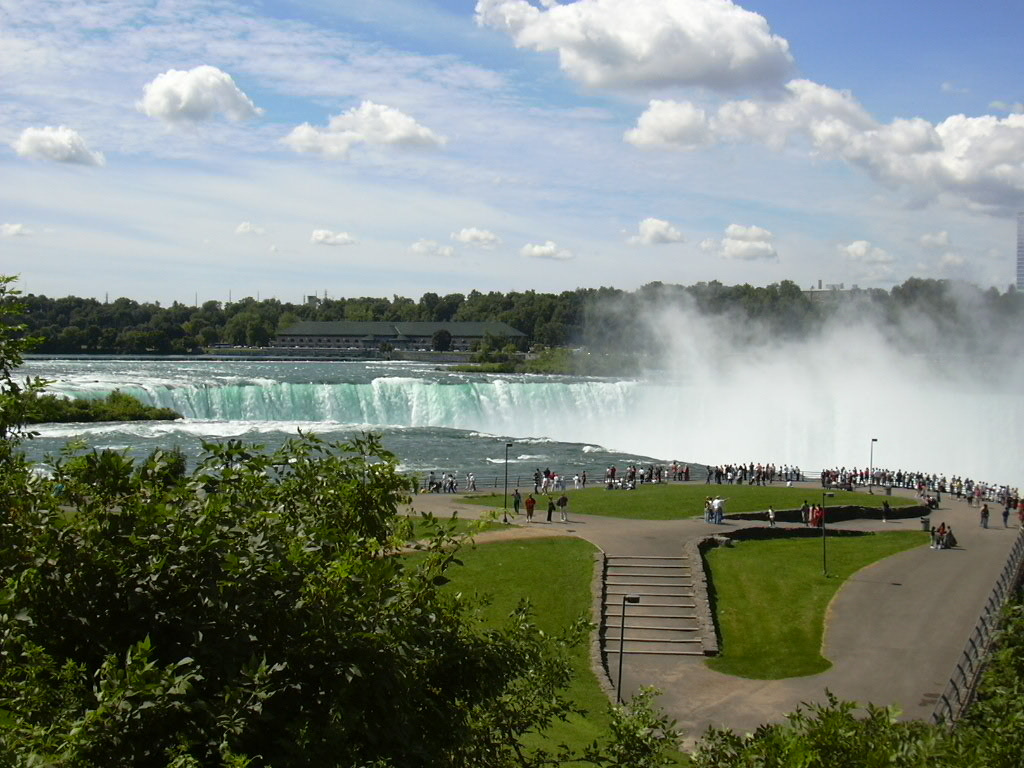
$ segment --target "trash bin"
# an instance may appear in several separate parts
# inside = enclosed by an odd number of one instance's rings
[[[888,484],[885,488],[885,495],[890,496],[892,495],[892,486]]]
[[[928,532],[930,531],[930,517],[921,517],[920,520],[923,531]]]

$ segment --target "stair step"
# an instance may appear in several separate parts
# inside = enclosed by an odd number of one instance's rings
[[[687,564],[673,565],[650,564],[648,565],[633,563],[620,564],[608,563],[608,568],[633,568],[652,569],[683,570],[690,570],[691,566]]]

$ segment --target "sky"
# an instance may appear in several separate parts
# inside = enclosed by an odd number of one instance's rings
[[[912,277],[961,279],[1005,290],[1015,275],[1016,212],[1024,209],[1024,95],[1019,36],[1024,27],[1024,4],[1014,2],[755,0],[376,0],[0,0],[0,274],[17,274],[24,293],[190,303],[250,296],[296,302],[311,294],[345,297],[535,290],[549,293],[603,285],[632,290],[651,282],[767,285],[778,282],[888,288]]]

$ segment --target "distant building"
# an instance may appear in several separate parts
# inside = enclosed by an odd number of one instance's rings
[[[1017,220],[1017,239],[1016,286],[1018,290],[1024,290],[1024,212],[1019,212]]]
[[[385,343],[397,350],[431,350],[434,333],[442,329],[451,333],[450,350],[455,351],[469,351],[487,336],[506,339],[515,342],[526,335],[502,322],[355,322],[351,321],[321,322],[306,321],[295,324],[277,334],[271,345],[275,348],[334,350],[377,350]]]

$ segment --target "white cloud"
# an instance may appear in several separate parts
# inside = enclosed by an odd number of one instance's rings
[[[335,232],[324,229],[315,229],[311,235],[311,243],[319,245],[335,246],[350,245],[356,242],[354,238],[349,233],[343,232]]]
[[[933,233],[927,233],[921,236],[920,243],[923,247],[928,248],[937,249],[948,248],[950,244],[950,240],[948,232],[944,230]]]
[[[508,31],[517,47],[558,52],[560,65],[565,74],[590,86],[679,85],[726,89],[748,86],[781,86],[794,64],[787,41],[772,33],[764,17],[741,8],[729,0],[578,0],[570,4],[545,3],[542,11],[524,0],[478,0],[476,7],[476,23]]]
[[[501,240],[496,234],[490,231],[472,227],[470,228],[464,228],[456,232],[451,233],[452,239],[464,244],[490,249],[500,244]]]
[[[143,97],[135,106],[145,115],[171,122],[197,122],[210,119],[220,113],[233,120],[238,121],[258,116],[263,113],[235,83],[229,74],[213,66],[203,65],[187,71],[172,69],[160,75],[145,85]]]
[[[954,82],[946,81],[941,84],[941,90],[946,93],[965,94],[971,93],[969,88],[957,86]]]
[[[318,153],[336,156],[346,155],[352,146],[363,143],[378,145],[391,145],[434,148],[444,146],[447,140],[399,110],[365,100],[360,106],[330,119],[326,131],[305,123],[297,127],[282,140],[295,151]]]
[[[412,244],[410,249],[415,253],[427,256],[452,257],[456,255],[453,246],[442,245],[435,241],[427,239],[422,239]]]
[[[702,241],[700,247],[706,252],[713,253],[721,258],[729,260],[751,261],[760,260],[778,260],[778,254],[773,244],[774,234],[768,230],[757,226],[746,226],[731,224],[725,229],[725,237],[720,240],[708,239]]]
[[[4,223],[0,225],[0,237],[7,237],[28,236],[33,234],[33,232],[22,224],[18,223]]]
[[[632,244],[655,245],[683,242],[684,238],[681,232],[675,228],[667,221],[649,217],[640,222],[638,235],[630,237],[628,242]]]
[[[989,106],[990,108],[997,111],[1018,114],[1024,114],[1024,103],[1020,102],[1007,102],[999,100],[990,102]]]
[[[532,258],[558,260],[568,260],[574,257],[571,251],[559,248],[555,242],[549,240],[542,244],[528,244],[524,245],[520,252],[521,256]]]
[[[838,246],[841,252],[848,260],[867,265],[877,265],[890,264],[895,260],[893,256],[883,249],[872,245],[869,241],[859,240],[844,246]]]
[[[265,230],[263,228],[255,226],[250,221],[243,221],[236,227],[235,232],[236,235],[250,235],[261,236],[265,234]]]
[[[63,125],[56,128],[49,126],[41,128],[26,128],[12,145],[19,156],[47,159],[57,162],[101,166],[105,164],[105,159],[102,153],[91,151],[82,137],[74,130]]]
[[[642,148],[651,148],[655,147],[694,150],[712,144],[715,140],[705,111],[688,102],[678,102],[662,100],[651,100],[647,109],[638,119],[636,127],[626,132],[624,139],[629,143]]]
[[[717,142],[757,141],[777,150],[799,141],[818,153],[836,156],[865,171],[875,180],[893,188],[908,188],[919,203],[948,196],[974,209],[1006,214],[1024,204],[1024,114],[1012,114],[1002,119],[992,116],[970,117],[956,114],[935,125],[921,118],[896,119],[886,125],[876,122],[850,94],[800,79],[786,84],[787,97],[777,102],[747,100],[727,102],[710,115],[689,102],[653,100],[623,140],[642,148],[674,148],[691,150]]]

